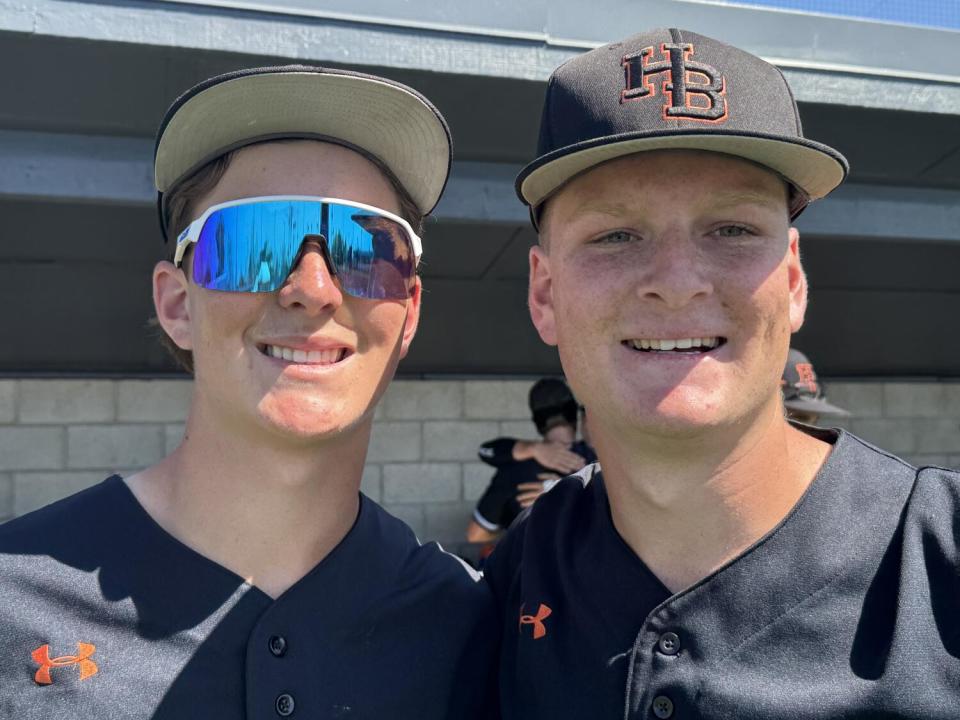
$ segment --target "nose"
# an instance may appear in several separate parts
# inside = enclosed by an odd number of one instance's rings
[[[333,274],[324,239],[320,238],[307,238],[304,242],[299,256],[278,295],[279,303],[286,308],[301,308],[313,313],[336,310],[343,302],[343,294]]]
[[[714,290],[712,278],[714,274],[708,266],[704,252],[688,234],[670,233],[654,241],[652,257],[648,257],[637,290],[642,297],[662,302],[670,309],[682,308],[692,301],[709,296]]]

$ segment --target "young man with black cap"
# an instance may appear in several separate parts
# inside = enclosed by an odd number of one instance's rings
[[[449,172],[450,144],[446,122],[427,100],[408,87],[380,78],[311,66],[251,69],[213,78],[184,93],[171,107],[159,131],[154,164],[162,229],[176,247],[153,271],[153,290],[158,322],[196,379],[184,440],[170,456],[133,477],[117,477],[0,528],[0,716],[14,718],[440,718],[482,717],[496,635],[490,593],[465,565],[433,544],[421,546],[410,529],[358,492],[375,407],[414,336],[421,306],[419,223],[437,202]]]
[[[779,386],[791,336],[803,324],[807,289],[796,230],[789,225],[808,202],[824,196],[843,180],[848,165],[837,151],[804,138],[792,95],[780,71],[757,57],[694,33],[673,29],[647,32],[587,53],[559,67],[548,83],[537,159],[520,173],[517,188],[541,233],[530,255],[529,311],[543,340],[558,347],[567,381],[590,414],[591,438],[600,460],[542,495],[491,556],[485,570],[502,610],[505,631],[500,680],[505,718],[876,718],[949,718],[960,708],[960,639],[957,529],[960,477],[950,470],[913,467],[847,433],[791,425],[786,420]]]

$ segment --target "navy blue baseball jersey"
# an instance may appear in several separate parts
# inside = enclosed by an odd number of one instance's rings
[[[488,590],[462,562],[432,544],[421,545],[408,527],[362,495],[357,521],[342,542],[306,576],[275,600],[230,571],[181,544],[152,520],[118,476],[86,491],[0,526],[0,717],[20,720],[247,719],[308,718],[312,720],[397,718],[450,720],[487,717],[495,654],[496,619]]]
[[[737,558],[682,592],[671,594],[627,545],[613,527],[602,474],[596,464],[565,480],[536,502],[489,558],[485,575],[493,588],[505,622],[500,676],[503,718],[582,720],[652,718],[764,719],[855,718],[960,718],[960,473],[937,468],[915,468],[845,432],[810,431],[835,446],[809,489],[781,523]]]

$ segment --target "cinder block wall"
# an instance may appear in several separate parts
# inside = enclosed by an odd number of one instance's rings
[[[190,382],[174,380],[14,380],[0,380],[0,520],[19,515],[99,481],[113,472],[127,473],[158,460],[178,444],[189,399]],[[525,403],[530,381],[521,380],[394,381],[378,409],[363,485],[365,492],[411,525],[422,539],[436,539],[449,544],[459,542],[473,506],[493,473],[475,457],[478,444],[497,435],[535,436]],[[854,413],[843,425],[867,439],[918,464],[934,464],[960,468],[960,382],[825,382],[830,400]]]

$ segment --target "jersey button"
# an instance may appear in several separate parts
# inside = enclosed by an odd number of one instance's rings
[[[680,640],[678,635],[673,632],[665,632],[660,637],[658,641],[658,648],[661,653],[665,655],[674,655],[678,653],[680,649]]]
[[[287,693],[285,693],[280,695],[276,698],[275,707],[277,714],[282,717],[287,717],[293,714],[295,707],[295,702],[293,696]]]
[[[651,708],[654,715],[662,720],[669,718],[673,715],[674,709],[674,705],[670,698],[663,695],[661,695],[654,698]]]
[[[268,643],[271,654],[278,658],[284,656],[287,650],[287,642],[283,636],[275,635],[270,638]]]

